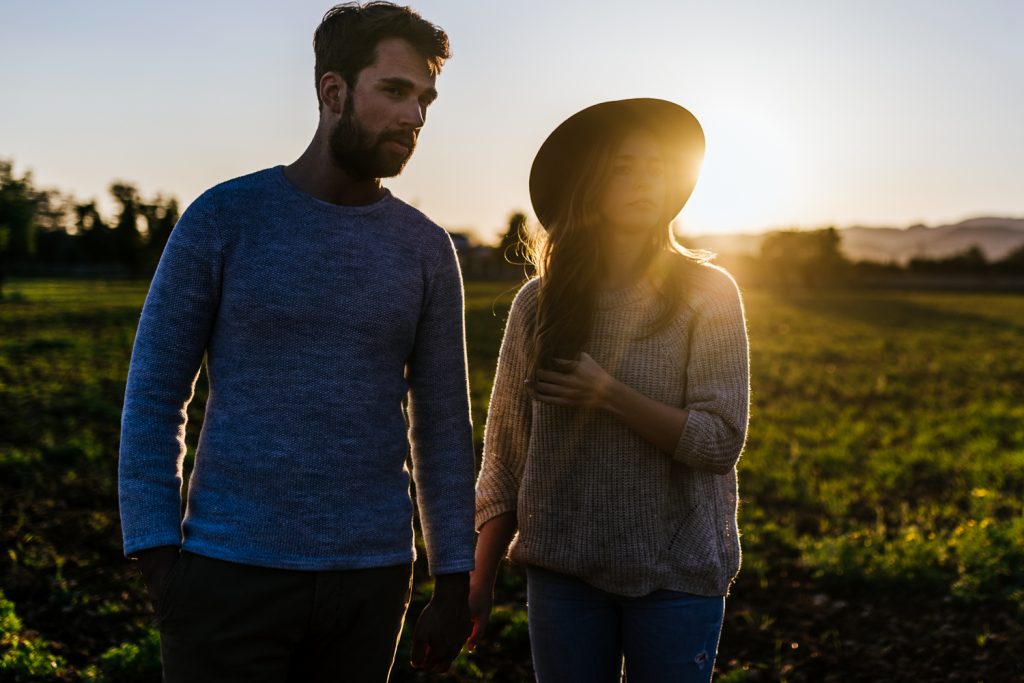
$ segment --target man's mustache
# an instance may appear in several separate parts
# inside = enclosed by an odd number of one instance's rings
[[[416,140],[417,136],[411,132],[408,133],[397,132],[393,133],[382,133],[379,140],[381,142],[392,140],[396,141],[410,148],[410,150],[414,148],[416,144]]]

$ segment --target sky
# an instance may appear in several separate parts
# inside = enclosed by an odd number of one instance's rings
[[[980,215],[1024,216],[1024,1],[711,1],[421,0],[410,5],[449,33],[452,55],[436,82],[441,96],[430,108],[416,151],[402,175],[383,184],[450,230],[471,232],[486,242],[504,230],[513,210],[532,215],[527,186],[532,158],[549,131],[574,112],[599,101],[629,97],[664,97],[687,107],[703,125],[707,146],[698,186],[676,221],[682,234],[754,232],[783,227],[940,224]],[[317,120],[311,35],[330,2],[179,0],[173,3],[21,0],[0,4],[0,157],[14,161],[16,174],[31,170],[37,186],[57,188],[114,210],[105,190],[114,179],[133,182],[145,196],[173,193],[184,206],[216,182],[296,159],[310,142]]]

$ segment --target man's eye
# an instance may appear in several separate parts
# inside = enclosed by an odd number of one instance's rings
[[[390,87],[387,87],[386,90],[388,92],[397,95],[401,94],[401,90],[397,87],[392,87],[394,86]]]
[[[625,175],[630,173],[631,169],[628,165],[617,165],[613,167],[613,173],[617,175]]]

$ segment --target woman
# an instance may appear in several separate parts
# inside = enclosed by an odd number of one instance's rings
[[[531,200],[546,235],[531,246],[538,276],[524,284],[513,301],[502,342],[485,430],[484,456],[477,486],[476,524],[479,534],[469,603],[475,627],[467,645],[474,649],[490,614],[497,568],[504,555],[526,567],[528,620],[534,668],[539,682],[618,681],[624,664],[629,683],[674,680],[710,681],[728,590],[740,566],[736,465],[746,440],[749,395],[748,348],[743,306],[738,287],[729,272],[707,261],[712,254],[687,250],[673,239],[669,223],[691,195],[705,148],[701,127],[686,109],[665,100],[642,98],[599,103],[570,117],[550,134],[535,158],[530,180]]]

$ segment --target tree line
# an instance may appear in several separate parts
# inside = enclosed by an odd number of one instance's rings
[[[96,199],[81,202],[57,190],[36,188],[30,170],[17,177],[10,160],[0,159],[0,296],[5,278],[12,273],[92,272],[107,275],[116,272],[131,277],[150,277],[179,215],[179,202],[172,196],[143,197],[133,183],[114,180],[107,188],[117,207],[117,215],[108,220],[98,211]],[[841,251],[841,233],[832,226],[815,230],[776,230],[763,237],[758,254],[721,254],[715,261],[735,271],[746,282],[770,285],[809,287],[863,283],[875,278],[912,274],[943,275],[1024,275],[1024,245],[998,261],[989,261],[976,245],[946,258],[914,258],[904,265],[849,261]],[[510,215],[507,229],[487,259],[507,265],[524,263],[521,240],[526,233],[527,217],[520,211]],[[496,274],[523,273],[512,268],[487,271]]]
[[[176,198],[159,194],[149,198],[143,197],[133,184],[123,181],[113,181],[107,189],[117,206],[116,216],[108,220],[100,213],[95,199],[82,202],[58,190],[36,188],[31,171],[16,176],[11,160],[0,159],[0,293],[5,279],[12,271],[32,273],[33,267],[51,267],[93,265],[96,271],[108,269],[139,277],[150,275],[179,216],[179,206]]]
[[[945,276],[957,278],[967,275],[978,276],[1024,276],[1024,243],[999,260],[988,260],[979,246],[973,245],[951,256],[933,258],[913,257],[905,264],[849,260],[841,250],[841,232],[831,226],[812,230],[799,229],[777,230],[765,234],[757,254],[724,255],[716,261],[737,271],[747,282],[779,286],[814,287],[837,285],[857,285],[883,281],[909,280],[911,276]]]

